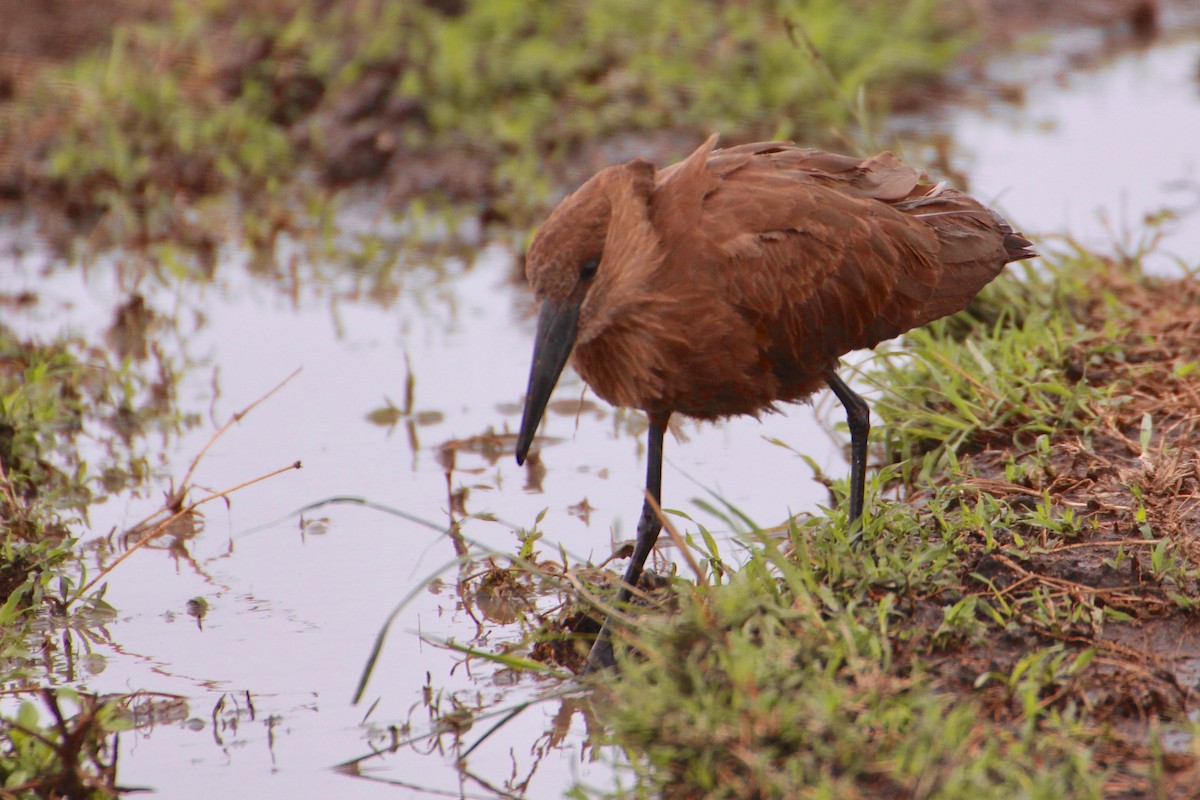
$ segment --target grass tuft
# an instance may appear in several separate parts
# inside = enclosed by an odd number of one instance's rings
[[[1200,590],[1200,554],[1193,531],[1200,520],[1200,472],[1194,449],[1200,380],[1188,366],[1200,356],[1193,320],[1200,282],[1151,279],[1085,252],[1072,252],[1000,278],[969,311],[911,335],[906,350],[874,361],[867,377],[881,389],[877,457],[893,462],[872,480],[870,511],[858,544],[847,537],[844,511],[792,521],[784,537],[762,533],[743,567],[723,563],[723,583],[693,587],[677,579],[678,613],[644,617],[625,635],[619,673],[592,678],[603,701],[596,709],[631,759],[639,793],[672,798],[861,797],[1019,797],[1186,796],[1200,774],[1187,678],[1200,653],[1190,634]]]

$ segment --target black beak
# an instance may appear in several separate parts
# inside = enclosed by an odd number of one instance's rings
[[[523,416],[517,443],[516,458],[519,465],[523,464],[551,394],[573,348],[576,338],[580,304],[568,301],[562,302],[546,299],[541,307]]]

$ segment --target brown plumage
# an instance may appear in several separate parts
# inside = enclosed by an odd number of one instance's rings
[[[922,175],[887,152],[864,161],[773,141],[715,150],[715,135],[684,161],[662,170],[641,159],[601,170],[554,210],[536,235],[527,255],[527,276],[542,304],[517,458],[523,463],[551,391],[570,355],[576,370],[598,395],[616,405],[644,409],[651,422],[647,490],[657,504],[660,496],[662,436],[672,412],[707,420],[773,410],[778,403],[800,401],[828,384],[847,408],[852,438],[850,522],[859,517],[863,505],[868,409],[834,372],[841,354],[867,347],[960,309],[1010,261],[1032,257],[1028,242],[995,213],[960,191],[922,181]],[[657,514],[645,503],[637,545],[617,601],[627,600],[660,529]],[[590,669],[613,663],[607,622],[589,658]]]

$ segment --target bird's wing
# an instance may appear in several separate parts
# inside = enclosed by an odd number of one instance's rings
[[[759,324],[771,327],[777,357],[786,352],[823,364],[847,351],[870,346],[963,307],[1005,264],[1004,234],[992,213],[961,193],[920,182],[920,175],[887,152],[866,161],[774,143],[763,143],[707,153],[698,152],[658,180],[655,220],[668,252],[689,252],[687,262],[702,263],[722,286],[728,299]]]

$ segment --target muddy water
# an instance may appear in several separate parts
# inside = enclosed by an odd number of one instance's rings
[[[214,285],[164,283],[102,261],[87,268],[50,264],[37,252],[6,258],[6,291],[37,290],[43,302],[8,323],[24,334],[51,334],[66,320],[90,341],[100,341],[115,307],[136,289],[165,321],[159,345],[184,372],[179,403],[203,421],[152,453],[162,472],[179,476],[216,428],[300,367],[301,373],[218,440],[195,473],[196,484],[218,490],[300,460],[304,468],[237,492],[229,506],[209,505],[202,533],[173,547],[139,551],[111,576],[107,598],[120,612],[83,686],[98,693],[142,690],[182,696],[157,722],[122,738],[121,784],[156,788],[164,797],[394,797],[437,793],[494,796],[484,785],[526,780],[529,797],[557,796],[575,782],[611,788],[616,755],[585,750],[578,714],[562,747],[540,757],[559,700],[535,704],[469,756],[470,778],[454,770],[451,735],[364,763],[368,778],[351,778],[331,768],[389,743],[388,726],[411,725],[412,735],[431,730],[429,706],[508,706],[555,688],[477,661],[465,666],[437,641],[475,642],[479,630],[453,596],[453,543],[439,531],[451,521],[451,492],[465,492],[464,512],[496,518],[462,520],[462,532],[477,553],[518,549],[513,527],[531,526],[543,508],[544,554],[552,558],[561,545],[575,560],[603,559],[636,522],[644,465],[639,422],[582,395],[579,380],[566,375],[543,431],[542,474],[517,468],[503,436],[517,426],[533,334],[527,298],[510,280],[511,254],[491,246],[466,259],[405,255],[394,290],[372,292],[344,271],[298,269],[299,280],[254,278],[241,253],[224,253]],[[1194,78],[1200,47],[1187,43],[1122,57],[1097,72],[1032,86],[1026,107],[967,112],[946,120],[975,192],[997,201],[1026,232],[1069,232],[1090,243],[1108,240],[1096,209],[1132,224],[1162,207],[1196,204],[1200,104]],[[838,440],[825,431],[841,410],[824,398],[816,410],[804,406],[762,419],[682,428],[668,443],[663,499],[719,532],[730,527],[693,502],[715,492],[765,526],[828,501],[802,461],[772,438],[811,455],[834,476],[846,473]],[[451,582],[439,592],[420,590],[393,627],[362,706],[348,702],[380,624],[405,595],[440,571]],[[141,496],[122,496],[90,510],[91,539],[122,529],[158,507],[159,486]],[[1200,262],[1198,214],[1172,222],[1163,249]],[[347,211],[347,226],[392,237],[395,226],[381,212],[361,205]],[[403,409],[410,374],[413,404],[389,426],[367,417],[388,402]],[[488,625],[478,646],[493,647],[510,634]],[[209,611],[200,622],[187,612],[192,598],[207,600]],[[469,746],[492,724],[481,720],[461,738]],[[299,511],[334,496],[375,504],[333,503]],[[9,229],[7,241],[28,243],[29,231]],[[456,441],[452,472],[443,444]]]

